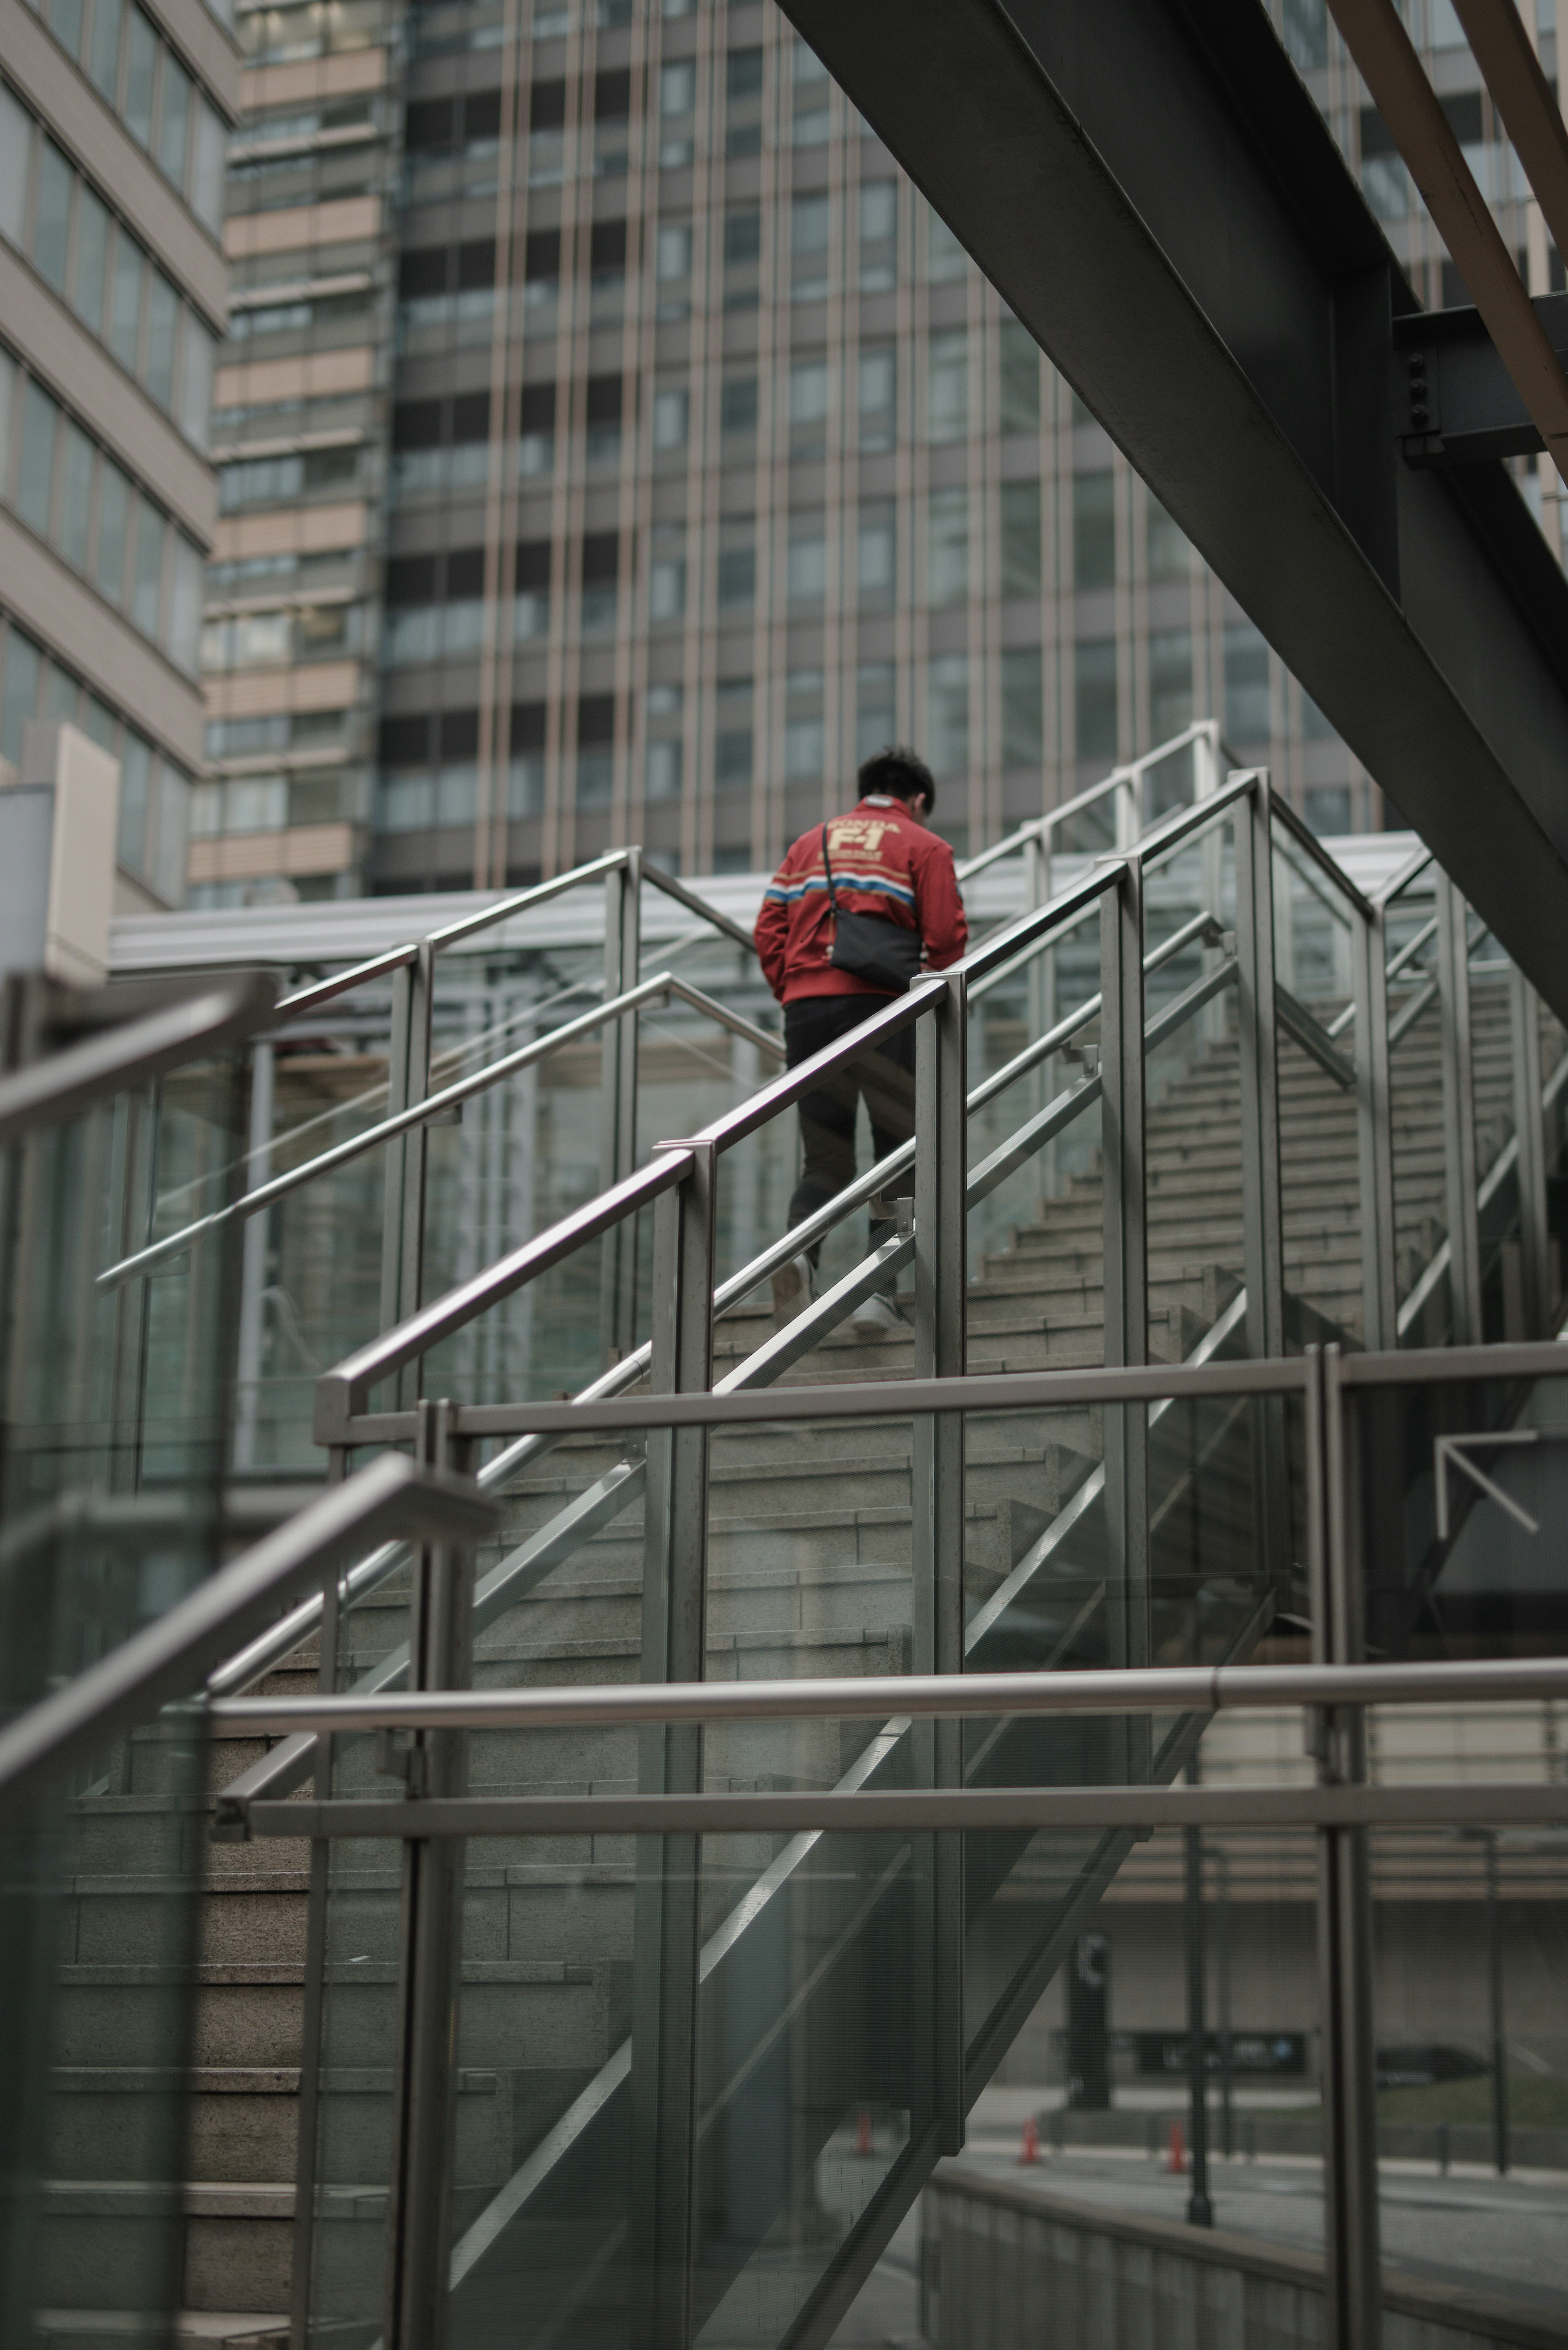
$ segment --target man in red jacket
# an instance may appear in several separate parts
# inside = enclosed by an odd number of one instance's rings
[[[832,961],[836,913],[865,914],[918,934],[928,969],[941,970],[962,956],[969,937],[950,845],[928,828],[936,794],[930,772],[912,752],[890,747],[867,762],[857,775],[863,797],[853,810],[804,834],[792,847],[765,894],[753,935],[764,974],[784,1008],[787,1066],[806,1060],[893,1000],[894,994]],[[877,1160],[913,1136],[915,1031],[912,1026],[846,1064],[799,1102],[804,1166],[788,1211],[792,1227],[811,1215],[854,1180],[856,1107],[865,1097]],[[774,1274],[774,1313],[787,1320],[808,1302],[818,1250],[813,1246]],[[864,1301],[852,1316],[857,1328],[868,1335],[907,1326],[890,1286]],[[875,1249],[895,1228],[887,1202],[914,1191],[912,1170],[872,1202],[871,1245]]]

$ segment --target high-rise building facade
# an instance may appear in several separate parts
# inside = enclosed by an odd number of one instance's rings
[[[1202,715],[1219,715],[1237,753],[1266,761],[1312,824],[1334,833],[1382,822],[1376,786],[769,0],[312,0],[243,11],[245,127],[233,151],[226,238],[234,268],[234,323],[217,378],[224,503],[206,622],[210,780],[200,793],[191,880],[201,901],[523,883],[630,838],[684,871],[761,868],[847,789],[857,757],[891,737],[919,745],[940,779],[940,826],[971,851]],[[1434,270],[1433,298],[1457,299],[1410,195],[1397,220],[1378,125],[1315,0],[1293,0],[1277,22],[1405,254]]]
[[[119,904],[130,910],[180,902],[185,888],[191,789],[203,755],[199,653],[204,560],[213,543],[218,496],[208,448],[213,358],[225,319],[226,271],[221,242],[226,130],[238,96],[238,55],[226,10],[193,0],[0,0],[0,755],[16,764],[30,719],[71,722],[119,759]]]

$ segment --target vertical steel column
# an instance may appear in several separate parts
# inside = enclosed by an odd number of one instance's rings
[[[236,1355],[236,1410],[234,1463],[238,1471],[253,1470],[257,1464],[259,1407],[265,1335],[265,1295],[272,1211],[265,1210],[244,1221]],[[260,1040],[252,1047],[245,1190],[254,1191],[270,1179],[275,1105],[275,1048],[270,1040]]]
[[[1186,1956],[1187,1967],[1190,2159],[1190,2187],[1187,2212],[1188,2224],[1211,2229],[1215,2222],[1209,2188],[1209,2119],[1207,2078],[1206,1979],[1203,1904],[1203,1842],[1200,1828],[1189,1827],[1184,1831]],[[1194,1751],[1185,1769],[1188,1783],[1198,1784],[1201,1774],[1198,1753]]]
[[[633,1011],[607,1026],[602,1036],[600,1185],[607,1190],[634,1171],[636,1166],[639,1060],[639,1014]],[[640,938],[641,848],[636,846],[622,851],[622,862],[605,876],[605,996],[607,1001],[635,986],[639,976]],[[607,1368],[636,1345],[637,1219],[624,1221],[603,1239],[601,1264],[601,1353]]]
[[[1221,827],[1211,827],[1202,837],[1200,860],[1202,904],[1219,920],[1223,915],[1223,832]],[[1212,723],[1193,741],[1191,750],[1195,804],[1212,795],[1220,786],[1221,773],[1218,726]],[[1210,1001],[1200,1014],[1202,1036],[1209,1045],[1221,1045],[1226,1034],[1227,1006],[1223,994]],[[1206,972],[1214,967],[1223,952],[1222,947],[1204,947],[1203,966]]]
[[[1351,908],[1351,972],[1354,1007],[1363,1299],[1363,1343],[1369,1351],[1391,1350],[1397,1346],[1397,1247],[1395,1223],[1391,1089],[1386,992],[1386,932],[1381,906],[1369,918]]]
[[[638,2350],[685,2350],[691,2337],[701,1842],[694,1835],[639,1837],[634,1919],[630,2205],[632,2340]],[[649,1432],[641,1667],[645,1681],[695,1680],[705,1677],[708,1430],[693,1428]],[[711,1385],[716,1151],[711,1143],[664,1143],[655,1149],[692,1151],[693,1164],[682,1183],[659,1196],[654,1212],[651,1392],[706,1391]],[[639,1739],[639,1789],[648,1793],[698,1793],[702,1784],[702,1734],[698,1724],[669,1724],[645,1730]]]
[[[945,993],[916,1027],[915,1312],[914,1377],[960,1377],[966,1368],[967,1253],[967,982],[952,972]],[[961,1412],[919,1416],[911,1428],[913,1669],[918,1673],[963,1670],[966,1429]],[[964,2143],[962,1970],[964,1930],[962,1836],[950,1832],[933,1836],[933,2105],[943,2153],[958,2153]],[[914,1745],[918,1783],[958,1787],[963,1776],[962,1722],[942,1720],[919,1725]]]
[[[382,1328],[390,1328],[420,1308],[422,1288],[428,1128],[421,1123],[387,1144],[386,1212],[383,1239]],[[389,1087],[389,1113],[423,1100],[429,1093],[434,966],[434,953],[428,941],[421,941],[415,962],[400,972],[395,982]],[[406,1366],[396,1379],[398,1409],[410,1409],[418,1399],[423,1366],[416,1361]]]
[[[390,2181],[387,2241],[386,2350],[439,2350],[445,2337],[452,2231],[465,1846],[462,1838],[410,1836],[404,1843]],[[410,1690],[463,1688],[472,1684],[472,1619],[474,1566],[472,1545],[422,1545],[416,1564],[410,1600],[408,1685]],[[400,1748],[390,1735],[379,1740],[380,1769],[403,1775],[410,1805],[431,1796],[461,1795],[466,1784],[466,1737],[461,1732],[417,1731]],[[452,1470],[468,1465],[450,1431],[451,1404],[421,1404],[417,1457]]]
[[[1497,1831],[1484,1831],[1486,1881],[1489,1995],[1491,2052],[1493,2146],[1494,2167],[1500,2176],[1506,2175],[1511,2168],[1509,2095],[1501,1891],[1499,1876]]]
[[[380,1310],[380,1326],[383,1333],[400,1321],[402,1265],[402,1209],[405,1159],[400,1137],[386,1146],[384,1163],[384,1198]],[[410,1100],[410,1050],[415,995],[415,971],[407,963],[393,974],[388,1045],[387,1114],[393,1117],[406,1107]]]
[[[1258,771],[1248,796],[1233,804],[1235,919],[1241,1157],[1247,1349],[1253,1357],[1278,1357],[1286,1352],[1279,1123],[1279,1053],[1275,1007],[1275,957],[1271,794],[1267,772]],[[1289,1472],[1283,1399],[1263,1398],[1253,1408],[1252,1449],[1257,1513],[1268,1570],[1285,1606],[1289,1572]]]
[[[1513,1104],[1521,1219],[1521,1268],[1525,1326],[1520,1335],[1527,1340],[1548,1336],[1553,1299],[1551,1295],[1548,1211],[1538,994],[1518,967],[1511,964],[1510,998],[1513,1078]]]
[[[1107,1367],[1142,1365],[1147,1361],[1147,1303],[1142,867],[1136,856],[1111,860],[1115,878],[1101,898],[1101,1149],[1103,1176],[1104,1358]],[[1147,1412],[1142,1402],[1104,1407],[1103,1433],[1111,1664],[1136,1668],[1150,1661]],[[1127,1721],[1127,1773],[1134,1783],[1147,1779],[1150,1755],[1150,1719],[1141,1715]]]
[[[1326,2310],[1324,2334],[1337,2350],[1381,2350],[1382,2323],[1369,1871],[1365,1829],[1320,1829],[1318,1926],[1324,2132]],[[1348,1663],[1363,1661],[1362,1609],[1351,1548],[1353,1495],[1347,1488],[1348,1434],[1336,1347],[1307,1350],[1311,1372],[1305,1399],[1307,1544],[1314,1662]],[[1314,1741],[1320,1783],[1356,1783],[1366,1776],[1364,1718],[1360,1708],[1334,1708],[1315,1715]]]
[[[1271,801],[1267,774],[1260,771],[1247,799],[1234,804],[1236,926],[1244,1275],[1247,1291],[1247,1343],[1250,1355],[1276,1358],[1285,1353],[1278,1097]]]
[[[1463,1346],[1482,1342],[1468,942],[1468,908],[1453,881],[1438,868],[1436,904],[1441,1032],[1443,1118],[1452,1344]]]
[[[297,2117],[295,2209],[291,2247],[290,2350],[306,2350],[311,2332],[320,2084],[331,1855],[329,1839],[312,1839],[303,1986],[299,2106]],[[324,1580],[322,1618],[318,1638],[317,1690],[325,1697],[337,1694],[340,1584],[336,1565]],[[323,1734],[317,1738],[312,1790],[317,1802],[331,1798],[336,1743],[333,1735]],[[328,1483],[342,1482],[348,1468],[345,1448],[332,1447],[328,1458]]]

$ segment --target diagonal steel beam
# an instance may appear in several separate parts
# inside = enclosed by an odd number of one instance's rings
[[[1329,0],[1331,12],[1529,412],[1560,473],[1568,473],[1568,380],[1417,52],[1391,0]],[[1511,0],[1466,0],[1493,36],[1490,46],[1513,68],[1509,89],[1520,113],[1534,122],[1512,41],[1492,23],[1506,11],[1529,50]],[[1563,130],[1560,119],[1552,157],[1556,161]],[[1534,71],[1550,103],[1538,64]]]
[[[1456,0],[1457,13],[1494,103],[1521,161],[1560,255],[1568,254],[1568,129],[1514,0]]]

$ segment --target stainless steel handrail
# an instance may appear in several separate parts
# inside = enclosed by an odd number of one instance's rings
[[[408,1800],[367,1798],[220,1804],[215,1835],[237,1840],[255,1835],[389,1839],[757,1834],[809,1840],[813,1834],[1108,1830],[1142,1835],[1170,1828],[1309,1830],[1320,1828],[1533,1826],[1552,1831],[1568,1826],[1568,1783],[1472,1782],[1383,1783],[1230,1785],[1141,1784],[996,1788],[975,1786],[708,1794],[484,1796]],[[624,2058],[611,2057],[597,2078],[619,2078]]]
[[[1036,840],[1049,841],[1058,827],[1090,806],[1140,783],[1150,771],[1201,740],[1210,742],[1217,758],[1225,749],[1215,721],[1199,721],[1137,759],[1118,767],[1083,792],[1025,823],[1002,840],[955,865],[961,883]]]
[[[213,1665],[308,1576],[327,1575],[346,1551],[390,1532],[465,1543],[480,1539],[493,1525],[495,1511],[469,1482],[389,1453],[315,1499],[298,1514],[218,1571],[142,1630],[0,1730],[0,1812],[15,1810],[46,1783],[167,1703],[192,1697]]]
[[[677,1683],[644,1683],[238,1699],[212,1702],[207,1711],[213,1731],[231,1737],[401,1730],[483,1730],[799,1719],[979,1718],[1071,1714],[1193,1712],[1356,1706],[1461,1705],[1568,1700],[1568,1659],[1527,1658],[1406,1663],[1110,1668],[1064,1671],[837,1677]]]
[[[269,974],[245,973],[201,988],[140,1017],[114,1024],[0,1078],[0,1147],[39,1127],[58,1124],[134,1085],[148,1083],[167,1070],[203,1053],[220,1051],[263,1026],[274,1006],[275,985]]]

